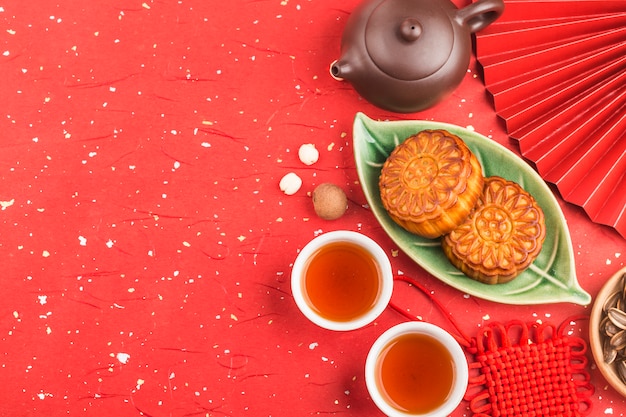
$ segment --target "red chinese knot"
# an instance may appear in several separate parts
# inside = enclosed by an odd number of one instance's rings
[[[577,417],[587,415],[592,407],[590,397],[594,391],[587,368],[588,362],[586,355],[587,345],[583,338],[567,335],[565,322],[558,328],[551,324],[525,323],[518,321],[512,321],[505,325],[496,322],[486,328],[481,335],[474,340],[468,351],[474,355],[475,361],[469,364],[470,380],[466,398],[475,417],[522,416],[526,417],[541,416]]]

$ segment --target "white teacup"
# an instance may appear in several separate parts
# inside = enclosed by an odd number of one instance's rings
[[[448,333],[435,325],[423,322],[407,322],[395,326],[383,333],[372,346],[366,360],[365,371],[366,385],[371,398],[380,410],[389,417],[438,417],[450,415],[463,399],[468,385],[468,364],[465,354],[458,342]]]
[[[309,320],[323,328],[339,331],[346,331],[360,328],[372,322],[384,311],[390,300],[393,289],[393,278],[391,265],[387,256],[380,246],[370,238],[360,233],[342,230],[325,233],[313,239],[299,253],[292,268],[291,281],[292,294],[298,307]],[[364,283],[375,283],[375,288]]]

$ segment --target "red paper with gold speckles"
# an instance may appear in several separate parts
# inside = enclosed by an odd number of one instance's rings
[[[99,2],[9,0],[0,5],[0,256],[2,292],[0,302],[0,415],[301,416],[316,415],[381,416],[366,392],[364,377],[365,356],[376,336],[404,319],[389,308],[375,323],[355,332],[335,333],[311,325],[297,309],[290,292],[289,276],[298,250],[319,233],[340,229],[357,230],[375,239],[390,256],[394,272],[414,276],[446,306],[469,333],[493,320],[556,321],[588,311],[585,307],[567,304],[536,306],[501,305],[466,295],[433,278],[399,251],[377,223],[358,184],[352,152],[351,125],[358,110],[378,119],[420,118],[468,126],[517,152],[491,106],[474,59],[462,84],[449,98],[425,112],[403,115],[383,111],[362,100],[349,85],[330,78],[329,65],[339,55],[339,41],[347,18],[358,2],[272,0],[219,2],[214,0],[144,1],[103,0]],[[561,202],[572,236],[579,282],[593,295],[607,278],[625,264],[626,241],[612,229],[592,223],[578,207]],[[348,211],[339,220],[326,221],[316,217],[309,194],[321,182],[337,183],[348,195]],[[625,404],[594,369],[594,416],[622,415]],[[429,301],[398,289],[393,297],[423,318],[446,327],[446,322]],[[302,187],[292,196],[279,189],[279,180],[290,171],[302,178]],[[312,142],[320,152],[319,160],[309,167],[298,160],[298,147]],[[468,415],[468,404],[462,403],[452,416]]]

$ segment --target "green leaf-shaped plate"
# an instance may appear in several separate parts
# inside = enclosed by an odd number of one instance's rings
[[[536,171],[511,151],[479,134],[455,125],[426,121],[375,121],[359,112],[355,118],[353,129],[356,165],[360,181],[367,200],[375,216],[391,239],[409,256],[429,273],[459,290],[484,299],[507,304],[537,304],[567,302],[585,305],[590,304],[591,296],[581,288],[577,281],[571,240],[565,219],[553,194]],[[381,167],[393,149],[406,138],[424,129],[444,129],[462,138],[481,163],[485,176],[497,175],[518,183],[535,198],[544,211],[547,228],[547,234],[542,251],[530,267],[513,280],[505,284],[489,285],[468,278],[448,261],[441,248],[440,238],[434,240],[420,237],[406,231],[395,223],[388,215],[381,202],[378,184]]]

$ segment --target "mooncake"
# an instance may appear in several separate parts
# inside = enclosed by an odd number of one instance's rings
[[[394,221],[409,232],[428,238],[437,238],[453,230],[464,221],[476,203],[483,189],[483,180],[482,167],[477,159],[461,138],[445,130],[424,130],[406,139],[391,152],[382,167],[379,182],[380,194],[383,206]]]
[[[541,208],[532,196],[516,183],[496,176],[484,179],[484,189],[474,209],[463,223],[442,239],[443,251],[452,264],[466,275],[471,278],[487,284],[495,284],[509,282],[531,265],[540,253],[546,234],[545,217]]]

